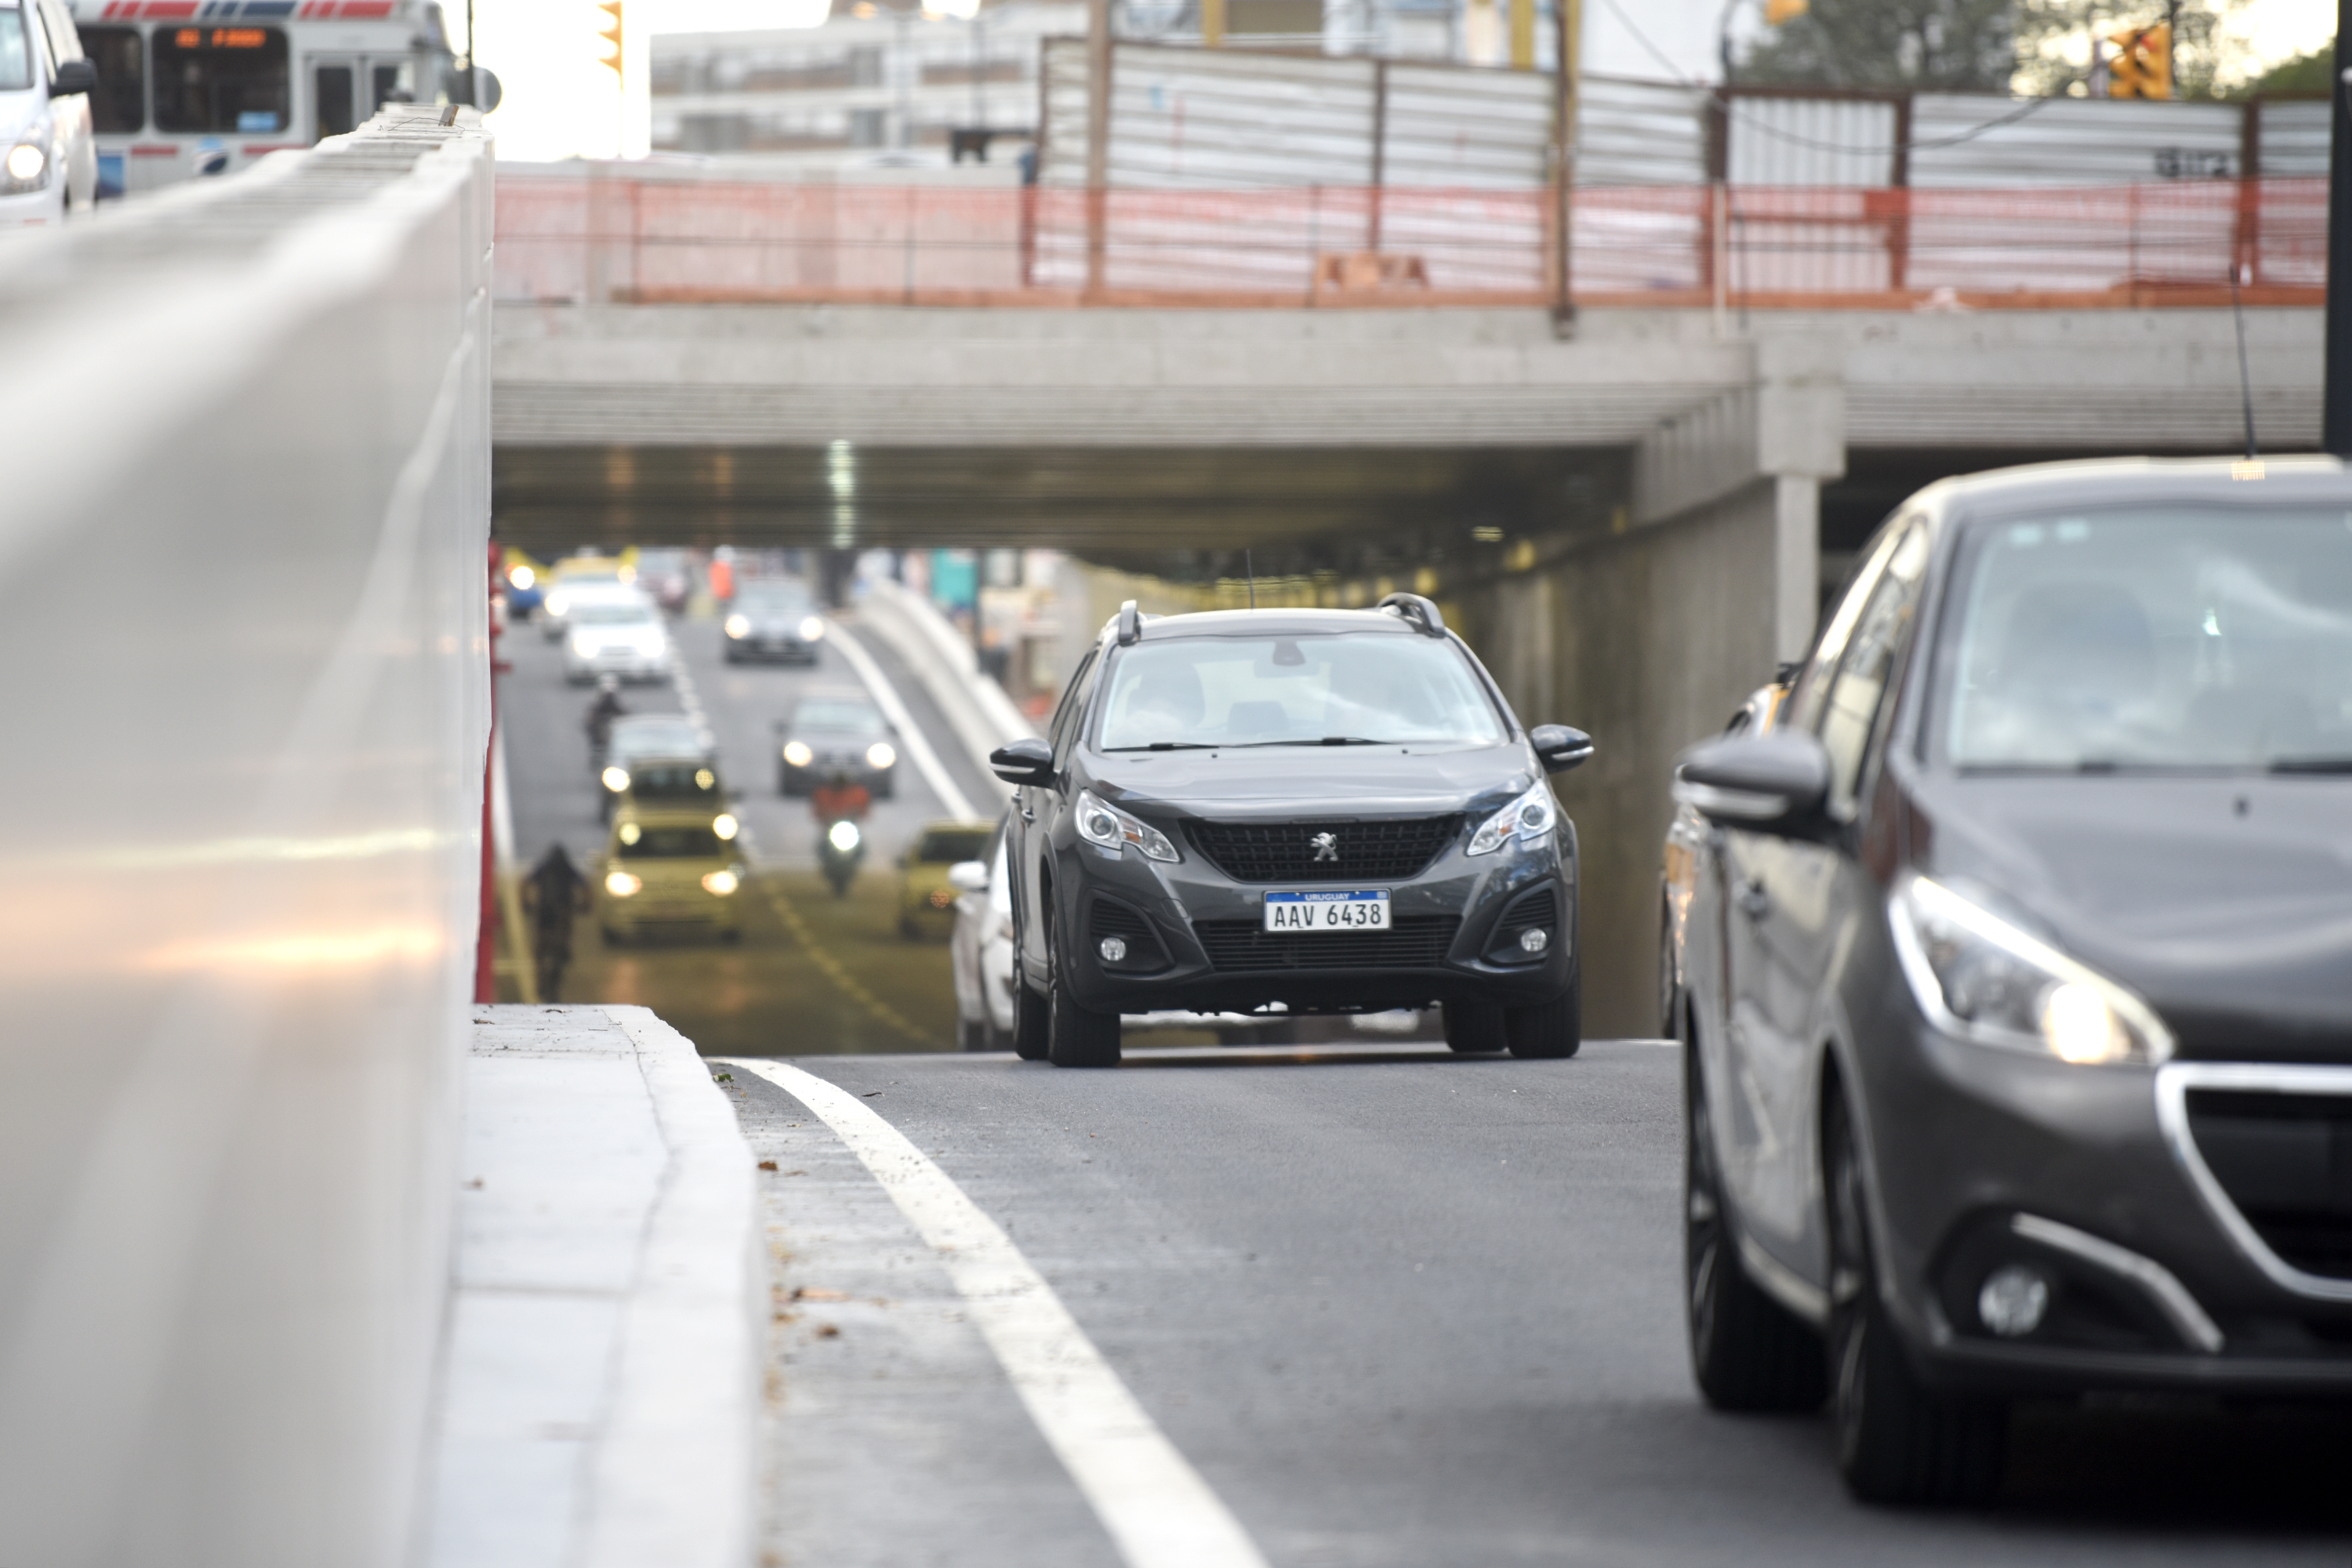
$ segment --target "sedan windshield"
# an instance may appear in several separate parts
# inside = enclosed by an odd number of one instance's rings
[[[625,602],[592,603],[575,606],[572,618],[576,625],[616,626],[646,624],[656,621],[656,614],[650,605],[640,603]]]
[[[1105,752],[1210,746],[1429,742],[1491,744],[1505,735],[1500,718],[1464,657],[1449,643],[1418,636],[1362,632],[1248,638],[1205,637],[1147,643],[1129,650],[1113,668],[1098,744]]]
[[[2007,523],[1979,529],[1969,542],[1945,637],[1941,740],[1949,763],[1963,768],[2093,771],[2143,769],[2352,770],[2352,513],[2147,507]]]
[[[869,705],[851,700],[813,700],[801,705],[793,715],[793,728],[800,731],[864,732],[880,731],[884,726],[880,714]]]
[[[768,583],[753,582],[738,586],[734,603],[737,610],[754,613],[783,615],[805,613],[811,608],[811,596],[798,583]]]

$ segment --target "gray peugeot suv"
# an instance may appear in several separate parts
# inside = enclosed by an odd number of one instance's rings
[[[1580,1045],[1575,837],[1546,780],[1592,754],[1589,737],[1559,725],[1523,730],[1487,673],[1428,599],[1396,594],[1371,611],[1284,609],[1146,616],[1126,605],[1069,681],[1045,739],[1014,742],[991,757],[999,776],[1019,787],[1007,830],[1018,974],[1015,1049],[1066,1067],[1117,1064],[1121,1015],[1169,1009],[1327,1013],[1443,1005],[1447,1041],[1458,1051],[1565,1058]]]

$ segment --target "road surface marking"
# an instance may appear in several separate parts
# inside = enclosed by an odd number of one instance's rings
[[[874,659],[847,629],[835,621],[835,643],[893,724],[905,749],[950,816],[968,821],[983,820],[944,768],[921,730],[916,725],[902,700]]]
[[[803,1102],[856,1153],[940,1258],[1027,1409],[1131,1568],[1265,1568],[1264,1560],[1237,1521],[1148,1415],[1053,1291],[1001,1228],[923,1153],[858,1097],[798,1068],[765,1059],[721,1058],[725,1066],[761,1076]]]

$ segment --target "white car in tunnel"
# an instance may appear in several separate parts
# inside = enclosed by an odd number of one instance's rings
[[[610,673],[625,681],[657,681],[668,677],[671,655],[669,631],[656,605],[645,595],[633,591],[624,595],[601,595],[577,600],[570,608],[568,630],[563,646],[563,666],[566,679],[577,686]]]
[[[950,882],[957,890],[950,951],[960,1047],[971,1051],[1009,1049],[1014,1023],[1013,960],[1011,891],[1003,827],[1001,822],[983,859],[959,863],[949,870]]]
[[[0,0],[0,226],[57,224],[69,212],[87,212],[95,205],[98,166],[89,95],[98,84],[96,68],[85,56],[69,10],[56,0]]]

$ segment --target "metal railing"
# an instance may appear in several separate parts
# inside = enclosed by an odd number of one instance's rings
[[[583,175],[502,174],[498,205],[498,297],[509,301],[1348,306],[1543,303],[1552,298],[1549,192],[1315,186],[1233,191],[941,187],[684,178],[603,165]],[[1570,266],[1573,297],[1582,304],[1777,308],[2042,308],[2227,303],[2234,277],[2247,303],[2318,304],[2325,293],[2325,180],[2278,178],[2007,190],[1724,186],[1593,186],[1574,194]]]

